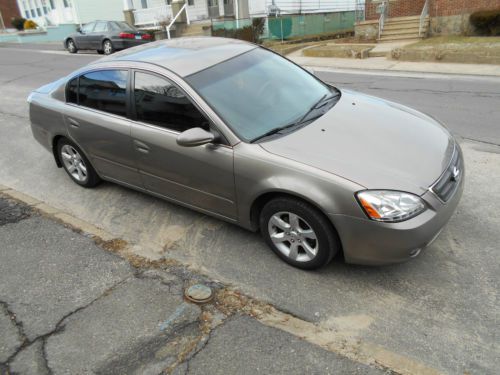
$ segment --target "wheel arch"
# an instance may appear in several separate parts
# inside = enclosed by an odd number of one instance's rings
[[[57,167],[62,168],[62,165],[63,166],[58,153],[58,144],[61,139],[66,139],[76,145],[84,155],[88,161],[92,166],[93,167],[97,174],[99,174],[93,165],[89,156],[85,150],[76,142],[72,139],[65,135],[59,134],[58,134],[53,137],[51,146],[53,155],[56,163]]]
[[[276,190],[274,191],[267,191],[256,197],[252,203],[250,210],[250,222],[253,230],[257,231],[259,227],[259,216],[264,206],[270,201],[277,198],[283,197],[295,199],[301,201],[310,205],[314,208],[326,219],[338,241],[339,245],[339,253],[343,254],[343,247],[340,235],[335,226],[325,211],[316,203],[310,199],[294,192]]]

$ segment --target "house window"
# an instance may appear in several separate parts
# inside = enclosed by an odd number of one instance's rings
[[[167,5],[171,5],[172,1],[173,0],[165,0],[166,4]]]
[[[70,1],[68,0],[63,0],[63,4],[65,8],[71,7],[70,6]]]
[[[34,19],[36,16],[36,14],[34,9],[29,10],[31,11],[31,15]]]
[[[27,19],[30,18],[30,14],[28,10],[26,10],[25,13],[25,15]]]
[[[144,10],[144,8],[148,8],[148,4],[147,0],[141,0],[141,6]]]
[[[189,6],[193,6],[194,4],[194,0],[188,0],[188,4]]]
[[[55,8],[54,0],[49,0],[50,4],[50,8],[52,9],[56,9]]]
[[[42,13],[40,8],[36,8],[37,15],[40,17],[42,16]]]

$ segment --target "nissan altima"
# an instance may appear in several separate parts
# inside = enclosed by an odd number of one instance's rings
[[[464,165],[460,147],[443,125],[433,118],[403,105],[329,85],[287,59],[259,46],[236,40],[220,38],[182,38],[169,41],[160,41],[129,49],[104,58],[34,91],[28,98],[33,136],[54,156],[56,165],[63,168],[76,184],[89,189],[104,180],[142,191],[261,233],[266,243],[281,259],[298,268],[313,269],[328,264],[337,253],[342,253],[346,262],[373,265],[401,262],[415,257],[437,237],[454,212],[461,197],[464,181]]]

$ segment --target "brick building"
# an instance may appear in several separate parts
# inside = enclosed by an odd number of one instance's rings
[[[17,0],[0,0],[0,14],[2,18],[0,21],[0,29],[3,27],[8,28],[12,28],[11,22],[12,18],[20,17],[20,13],[17,4]]]
[[[470,15],[476,11],[483,10],[500,9],[500,0],[386,0],[388,3],[388,18],[387,22],[398,17],[413,17],[414,21],[407,21],[415,23],[411,27],[418,26],[418,20],[426,3],[428,7],[429,26],[426,30],[426,35],[455,34],[475,34],[469,20]],[[377,10],[384,1],[384,0],[365,0],[365,22],[358,23],[356,33],[373,39],[377,34],[378,30],[378,22],[380,15]]]
[[[441,17],[461,15],[465,14],[469,15],[474,12],[480,10],[500,8],[500,0],[428,0],[429,6],[429,15],[432,17]],[[425,4],[426,0],[389,0],[389,18],[394,17],[400,17],[420,15]],[[365,4],[365,16],[366,20],[371,20],[378,19],[380,15],[377,12],[377,8],[382,2],[382,0],[366,0]]]

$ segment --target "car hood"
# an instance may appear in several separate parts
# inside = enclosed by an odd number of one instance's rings
[[[338,103],[325,114],[310,124],[290,134],[259,144],[267,151],[334,174],[352,181],[369,189],[387,189],[405,191],[421,195],[437,180],[451,160],[455,144],[453,139],[447,130],[432,118],[408,107],[378,98],[346,90],[341,90],[342,95]]]

